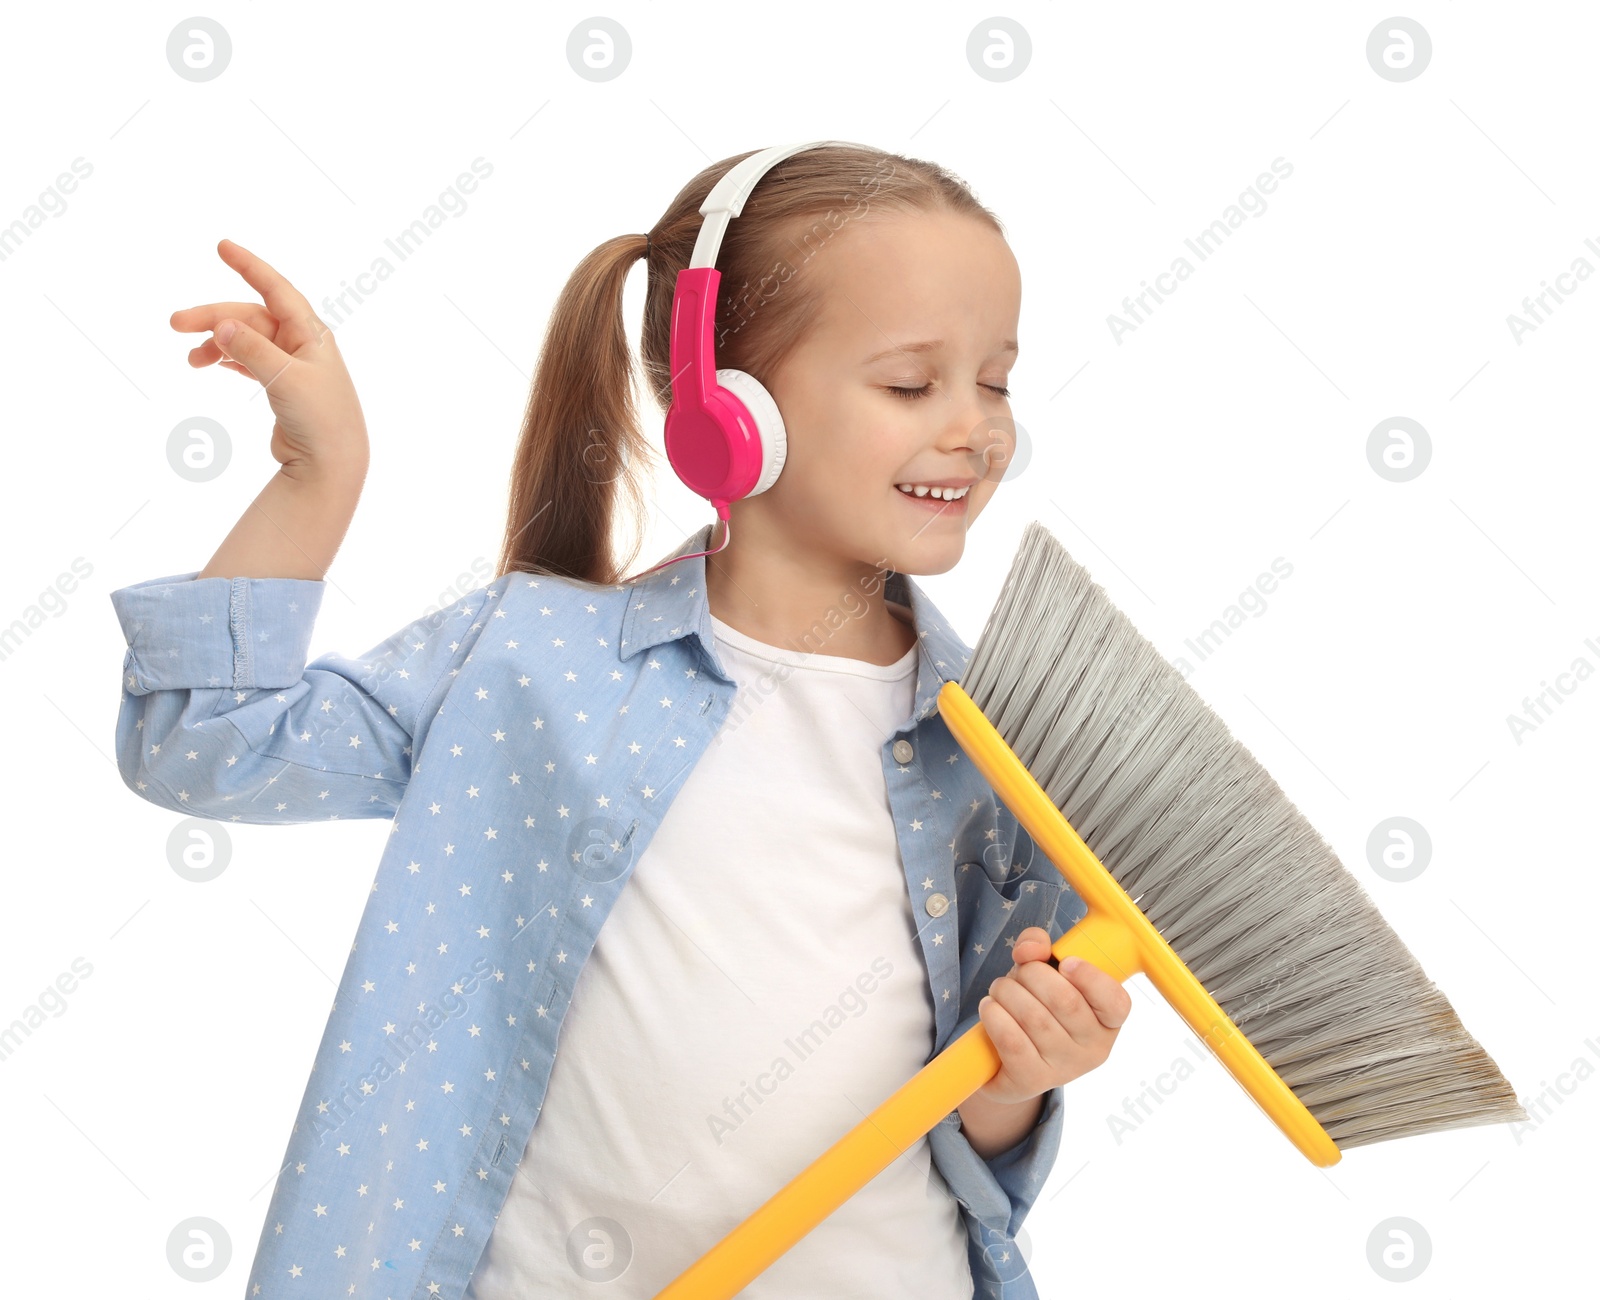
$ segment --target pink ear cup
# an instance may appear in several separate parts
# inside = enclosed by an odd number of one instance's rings
[[[763,491],[777,478],[786,457],[786,432],[773,397],[755,378],[739,370],[712,370],[714,313],[720,273],[711,267],[680,270],[675,287],[671,340],[672,403],[665,420],[664,440],[669,462],[682,481],[697,494],[708,499],[725,520],[729,502]]]
[[[719,508],[769,487],[783,463],[785,441],[782,423],[770,393],[752,377],[738,370],[717,371],[718,385],[707,390],[699,404],[675,398],[664,427],[664,442],[670,464],[687,487]],[[771,454],[766,434],[773,429]]]
[[[761,452],[761,467],[754,486],[744,495],[753,496],[763,492],[772,485],[783,469],[787,450],[786,428],[775,400],[767,388],[753,376],[741,370],[726,368],[717,370],[717,380],[724,390],[743,405],[759,433],[756,442]]]

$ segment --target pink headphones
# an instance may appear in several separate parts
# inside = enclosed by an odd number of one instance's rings
[[[710,500],[725,527],[720,551],[729,544],[729,503],[765,491],[778,479],[788,450],[784,423],[772,394],[752,375],[734,368],[715,368],[714,329],[720,272],[713,265],[730,219],[739,215],[751,191],[768,170],[793,154],[817,147],[850,142],[825,140],[765,149],[735,164],[713,187],[699,209],[704,220],[688,266],[677,274],[671,317],[670,350],[672,401],[665,418],[664,439],[669,462],[682,481],[695,493]],[[713,554],[715,550],[676,556],[643,572],[648,573],[678,560]]]

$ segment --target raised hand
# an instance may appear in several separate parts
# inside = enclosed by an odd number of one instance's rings
[[[217,302],[175,311],[170,318],[172,328],[182,333],[212,332],[210,337],[189,352],[189,363],[196,368],[215,363],[261,383],[276,418],[270,451],[289,477],[310,479],[327,473],[358,480],[364,476],[368,457],[367,431],[360,403],[331,330],[316,316],[306,298],[272,266],[229,239],[218,243],[218,256],[261,295],[262,302]]]

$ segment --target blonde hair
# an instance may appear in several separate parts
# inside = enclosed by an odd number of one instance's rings
[[[688,265],[702,222],[698,209],[717,180],[753,150],[709,165],[684,186],[648,235],[622,235],[602,242],[579,262],[557,299],[545,334],[512,465],[507,526],[496,572],[548,573],[602,585],[619,582],[637,555],[648,519],[642,483],[654,451],[640,429],[634,398],[634,370],[622,314],[624,283],[633,263],[648,251],[646,299],[640,341],[644,374],[663,413],[670,407],[670,320],[677,272]],[[961,179],[934,163],[862,146],[832,145],[792,155],[763,176],[729,226],[716,258],[721,275],[714,332],[717,366],[741,369],[764,382],[813,325],[821,305],[819,280],[804,272],[813,255],[850,221],[878,212],[949,212],[973,216],[1004,235],[1003,226]],[[634,540],[626,556],[613,556],[612,538],[620,494],[627,493]]]

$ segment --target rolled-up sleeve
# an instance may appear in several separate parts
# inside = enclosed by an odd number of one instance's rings
[[[1023,1224],[1058,1156],[1063,1127],[1064,1087],[1058,1086],[1045,1093],[1040,1115],[1033,1128],[1012,1147],[988,1159],[979,1156],[960,1127],[958,1111],[953,1111],[927,1135],[944,1178],[977,1218],[1012,1237]]]
[[[127,644],[123,689],[132,696],[173,689],[270,689],[292,686],[301,679],[308,657],[310,640],[325,587],[324,582],[294,579],[212,578],[196,579],[195,572],[145,580],[114,591],[110,596]]]
[[[117,732],[118,766],[126,785],[150,803],[194,816],[254,822],[284,822],[393,816],[409,780],[416,751],[452,673],[460,668],[494,610],[485,608],[497,590],[481,587],[447,609],[432,608],[358,658],[329,652],[308,663],[309,644],[326,585],[320,581],[282,578],[197,578],[191,573],[152,579],[110,593],[126,641]]]

